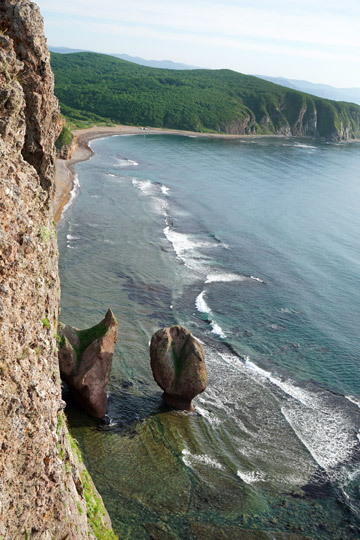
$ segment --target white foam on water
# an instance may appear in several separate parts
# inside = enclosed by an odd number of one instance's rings
[[[164,235],[171,244],[177,256],[188,269],[204,278],[209,273],[211,262],[211,258],[198,250],[222,246],[222,244],[214,241],[196,238],[192,235],[178,232],[172,228],[172,223],[168,215],[168,207],[164,207],[167,202],[163,201],[163,207],[166,226],[163,230]]]
[[[357,398],[353,396],[349,395],[345,395],[345,398],[352,403],[356,405],[360,408],[360,399]]]
[[[224,395],[223,387],[217,387],[212,386],[207,388],[206,392],[205,392],[196,398],[196,402],[200,402],[206,410],[210,408],[216,411],[223,411],[218,415],[223,419],[219,421],[219,425],[224,423],[226,418],[231,419],[231,423],[237,425],[242,436],[247,433],[252,437],[252,434],[241,418],[234,409],[234,407],[227,400]],[[224,361],[232,367],[234,366],[234,360],[239,360],[238,358],[230,354],[224,354],[217,351],[215,355],[212,351],[212,348],[205,346],[205,355],[207,359],[207,363],[212,366],[212,372],[216,372],[217,368],[222,369],[223,365],[222,361]],[[238,446],[241,448],[243,446],[243,442],[240,437]],[[237,396],[234,396],[234,400],[233,403],[237,401]],[[243,363],[241,363],[242,368],[245,369]],[[217,414],[215,411],[215,418],[217,418]],[[232,372],[225,371],[229,374]],[[222,366],[218,366],[220,362]],[[239,408],[243,408],[241,404]]]
[[[212,426],[217,426],[221,424],[221,423],[220,419],[210,412],[196,404],[196,411],[200,413],[200,415],[206,419]],[[206,400],[202,400],[203,403]]]
[[[288,395],[301,403],[306,406],[311,407],[315,406],[314,397],[312,393],[305,390],[293,384],[292,381],[282,381],[279,377],[275,377],[272,373],[261,368],[251,361],[249,357],[245,357],[245,366],[249,369],[255,372],[262,377],[267,379],[273,384],[279,388]]]
[[[242,366],[255,373],[257,377],[268,381],[277,387],[289,398],[286,404],[279,410],[298,438],[307,449],[317,464],[327,471],[330,476],[335,478],[339,475],[335,468],[343,462],[349,460],[360,441],[360,434],[348,414],[333,403],[333,399],[331,395],[324,392],[318,393],[303,389],[290,380],[285,381],[258,366],[247,357],[244,357],[244,364],[241,359],[229,354],[220,355],[228,364]],[[354,403],[360,407],[360,402],[355,398]]]
[[[237,470],[237,476],[239,476],[245,483],[249,485],[263,480],[265,479],[265,474],[259,471],[250,471],[244,472],[246,471]]]
[[[198,258],[184,257],[182,257],[183,262],[186,267],[193,272],[200,275],[201,275],[202,278],[206,272],[205,262]]]
[[[80,238],[81,237],[75,236],[70,235],[72,234],[67,234],[67,237],[66,235],[67,240],[79,240]]]
[[[205,297],[205,291],[202,291],[197,297],[195,301],[195,305],[197,310],[201,313],[212,315],[212,313],[211,309],[206,302]],[[223,339],[227,338],[223,330],[217,322],[211,319],[210,323],[212,328],[211,332],[217,335]]]
[[[214,321],[211,322],[212,330],[211,332],[217,335],[223,339],[227,338],[226,337],[226,335],[220,326]]]
[[[169,208],[168,204],[164,199],[160,197],[154,196],[154,192],[156,191],[156,187],[152,183],[151,188],[146,189],[148,188],[145,187],[145,191],[142,191],[143,194],[150,197],[152,201],[152,206],[154,211],[165,219],[165,223],[166,222],[168,215],[168,208]]]
[[[122,168],[129,167],[139,166],[139,163],[133,160],[124,158],[119,158],[117,161],[117,166]]]
[[[169,196],[169,191],[171,190],[167,187],[163,185],[161,185],[161,189],[162,193],[166,196]]]
[[[64,216],[75,201],[79,193],[80,189],[80,183],[79,178],[77,174],[75,174],[74,178],[73,187],[70,193],[70,197],[69,200],[64,207],[62,213],[62,217]]]
[[[332,407],[325,406],[319,401],[318,405],[323,408],[300,410],[295,409],[297,408],[282,407],[281,412],[298,437],[317,463],[331,476],[336,476],[335,468],[342,462],[350,459],[358,442],[352,433],[345,413]]]
[[[353,396],[349,395],[345,395],[345,398],[349,401],[354,404],[360,409],[360,399],[357,398]],[[360,431],[359,431],[356,436],[360,444]]]
[[[182,255],[187,251],[194,248],[194,244],[190,240],[187,235],[179,233],[175,231],[168,226],[163,229],[165,235],[168,240],[173,246],[173,248],[177,256],[181,258]]]
[[[210,308],[207,304],[204,297],[205,295],[205,291],[202,291],[197,297],[195,303],[197,310],[201,313],[205,313],[210,314],[212,313]]]
[[[166,237],[173,246],[174,250],[179,258],[183,258],[182,256],[189,251],[195,251],[196,249],[217,247],[220,244],[206,240],[195,239],[184,233],[180,233],[171,228],[169,224],[163,231]],[[206,255],[199,255],[203,260],[207,259]],[[192,254],[196,256],[196,252]]]
[[[91,195],[90,198],[92,198],[97,199],[101,197],[98,195]]]
[[[252,276],[251,274],[250,279],[252,279],[253,280],[264,284],[265,283],[262,279],[255,276]]]
[[[286,422],[306,451],[303,458],[305,468],[300,468],[292,480],[286,474],[286,483],[300,485],[304,482],[302,471],[306,477],[306,470],[312,471],[315,463],[326,471],[332,481],[348,483],[348,468],[347,464],[359,447],[360,440],[359,419],[355,410],[353,415],[345,406],[341,406],[341,396],[336,396],[320,388],[315,391],[298,386],[294,381],[285,380],[258,366],[248,357],[239,357],[234,354],[217,351],[215,355],[211,354],[211,348],[206,347],[206,353],[214,372],[229,373],[230,378],[236,377],[236,373],[229,369],[238,370],[263,385],[269,392],[274,384],[273,405],[282,417],[274,416],[275,422]],[[254,436],[253,428],[239,424],[237,411],[240,404],[236,395],[227,394],[228,403],[224,398],[224,379],[219,375],[220,388],[212,387],[198,398],[202,408],[212,410],[222,409],[227,417],[241,429],[248,433],[251,441]],[[256,472],[240,471],[239,475],[247,484],[259,481],[271,481],[279,475],[262,477]],[[264,430],[259,434],[264,441],[259,443],[259,452],[267,448],[267,439],[271,445],[276,432]],[[360,408],[360,400],[350,395],[346,398]],[[254,453],[258,447],[255,443],[250,452],[256,464],[258,460]],[[219,360],[225,362],[229,368],[217,366]],[[286,461],[287,453],[285,448],[279,451]],[[258,464],[254,469],[261,469],[262,456]],[[238,444],[243,448],[243,440],[239,437]],[[313,465],[306,465],[311,456]],[[271,429],[271,416],[268,417]],[[289,453],[290,460],[295,458]],[[271,452],[277,452],[274,446]],[[291,460],[287,465],[291,465]]]
[[[282,313],[288,314],[292,314],[296,313],[296,311],[292,309],[286,308],[280,308],[278,311]]]
[[[163,231],[166,237],[173,246],[175,252],[180,259],[187,252],[199,248],[204,247],[208,247],[212,245],[208,242],[196,240],[192,240],[189,236],[183,233],[180,233],[167,226]]]
[[[184,463],[188,468],[192,468],[192,463],[199,464],[203,464],[215,469],[222,470],[223,466],[219,462],[207,455],[199,455],[191,454],[189,450],[185,448],[182,451],[182,459]]]
[[[346,414],[325,402],[326,398],[296,386],[292,381],[284,381],[268,372],[263,370],[247,359],[245,365],[270,381],[298,403],[290,402],[288,406],[281,408],[282,414],[317,463],[329,473],[340,463],[350,458],[357,444]]]
[[[208,275],[205,282],[206,284],[210,283],[219,282],[239,282],[251,280],[254,280],[261,283],[265,282],[261,279],[254,276],[247,276],[239,274],[222,272],[213,272]]]
[[[159,199],[159,200],[161,207],[162,213],[165,219],[166,222],[168,215],[169,204],[165,201],[161,199]]]
[[[87,143],[90,148],[91,148],[94,142],[104,140],[108,138],[111,138],[116,136],[118,135],[112,135],[108,134],[110,135],[106,135],[103,137],[96,138],[91,140]]]
[[[317,149],[317,147],[315,146],[295,142],[295,143],[294,147],[299,148],[304,148]]]
[[[182,452],[182,459],[184,464],[189,468],[191,468],[191,462],[189,458],[189,456],[191,456],[190,452],[186,449],[183,449]]]
[[[138,180],[133,178],[132,181],[133,186],[138,189],[144,194],[147,195],[151,195],[153,191],[153,184],[148,180]]]
[[[247,279],[246,276],[231,273],[227,273],[215,272],[208,275],[205,282],[206,284],[210,283],[219,282],[227,282],[244,281]]]
[[[238,357],[234,355],[229,353],[225,353],[218,351],[217,353],[220,358],[225,361],[225,363],[232,365],[230,366],[235,366],[241,370],[242,371],[246,370],[245,369],[245,365],[243,360]],[[244,357],[247,358],[249,357]]]
[[[250,369],[254,371],[261,376],[266,378],[269,379],[271,375],[271,373],[261,368],[251,361],[249,356],[246,356],[245,359],[245,366]]]
[[[128,182],[130,178],[128,177],[130,176],[125,176],[120,174],[106,173],[107,179],[108,182],[112,182],[121,183]]]

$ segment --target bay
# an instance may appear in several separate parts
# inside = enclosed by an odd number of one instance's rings
[[[97,323],[110,306],[119,320],[119,336],[109,388],[110,427],[100,426],[72,407],[67,410],[73,435],[79,442],[87,464],[121,538],[248,538],[240,530],[250,530],[261,539],[281,532],[298,534],[310,538],[359,538],[360,363],[359,358],[360,178],[360,144],[337,145],[308,139],[256,138],[225,140],[163,135],[117,136],[91,142],[95,157],[77,166],[81,192],[59,231],[60,267],[62,290],[62,320],[81,328]],[[168,411],[162,404],[161,393],[151,376],[148,341],[158,328],[177,323],[184,324],[204,343],[209,374],[208,390],[195,400],[197,415]]]

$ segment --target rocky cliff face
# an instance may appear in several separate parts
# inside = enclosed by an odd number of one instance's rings
[[[57,267],[58,255],[56,233],[52,218],[51,205],[54,174],[54,141],[58,133],[58,106],[53,94],[53,80],[43,30],[43,23],[37,6],[28,0],[0,0],[0,372],[0,537],[5,540],[26,538],[44,540],[97,538],[100,531],[105,531],[101,538],[113,538],[107,516],[66,427],[61,392],[57,353],[56,331],[59,306],[59,281]],[[85,496],[95,503],[96,519],[86,503]]]
[[[71,143],[67,144],[66,144],[60,148],[57,152],[57,157],[60,159],[66,160],[70,160],[72,157],[76,149],[76,138],[74,137]]]
[[[241,119],[236,119],[230,123],[223,123],[220,127],[220,131],[224,133],[230,134],[253,135],[257,133],[256,123],[254,115],[250,114]]]
[[[110,377],[114,350],[118,334],[118,326],[116,318],[109,308],[104,318],[99,324],[84,330],[80,330],[68,325],[60,323],[58,331],[61,338],[58,356],[61,377],[68,385],[74,399],[88,414],[96,418],[101,419],[106,415],[107,401],[106,387]]]
[[[319,99],[313,96],[298,93],[294,91],[290,91],[275,102],[265,103],[259,95],[259,103],[255,103],[254,109],[259,111],[256,117],[253,113],[245,117],[220,126],[219,131],[234,134],[254,134],[277,135],[289,137],[319,137],[334,141],[346,141],[360,138],[360,107],[349,104],[338,104],[334,102]]]

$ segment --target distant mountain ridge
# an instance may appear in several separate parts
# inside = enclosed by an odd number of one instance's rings
[[[287,136],[303,136],[322,137],[337,141],[360,138],[360,109],[358,105],[326,100],[280,86],[256,77],[242,74],[229,70],[173,70],[148,67],[103,54],[83,52],[71,54],[51,54],[51,62],[55,77],[55,92],[60,102],[63,114],[74,120],[106,121],[131,125],[160,127],[198,131],[208,131],[232,134],[273,134]]]
[[[282,77],[275,77],[260,75],[255,75],[258,77],[263,79],[285,87],[290,88],[311,94],[320,97],[337,101],[344,101],[359,104],[360,106],[360,88],[338,88],[324,84],[318,84],[303,80],[289,79]]]
[[[199,69],[198,67],[181,63],[174,62],[170,60],[164,60],[160,61],[156,60],[147,60],[139,57],[135,57],[125,54],[119,54],[116,53],[108,55],[118,58],[140,65],[157,68],[166,69],[184,70],[195,69]],[[72,54],[82,52],[94,52],[96,51],[91,51],[79,49],[73,49],[65,47],[57,47],[49,46],[49,51],[61,54]]]

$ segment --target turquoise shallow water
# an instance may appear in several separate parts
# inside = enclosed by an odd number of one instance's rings
[[[276,531],[316,538],[359,539],[360,411],[359,325],[360,321],[359,277],[360,261],[360,148],[358,144],[336,145],[309,140],[268,138],[229,140],[144,135],[114,137],[92,142],[95,155],[90,161],[77,165],[81,193],[66,214],[59,235],[62,294],[62,320],[81,328],[97,323],[111,306],[119,321],[119,336],[109,388],[110,427],[101,427],[69,406],[68,412],[73,432],[122,538],[250,538],[248,531],[271,538]],[[160,327],[175,323],[186,324],[205,345],[209,376],[208,390],[196,399],[197,416],[172,412],[162,408],[161,393],[151,377],[148,346],[152,334]]]

